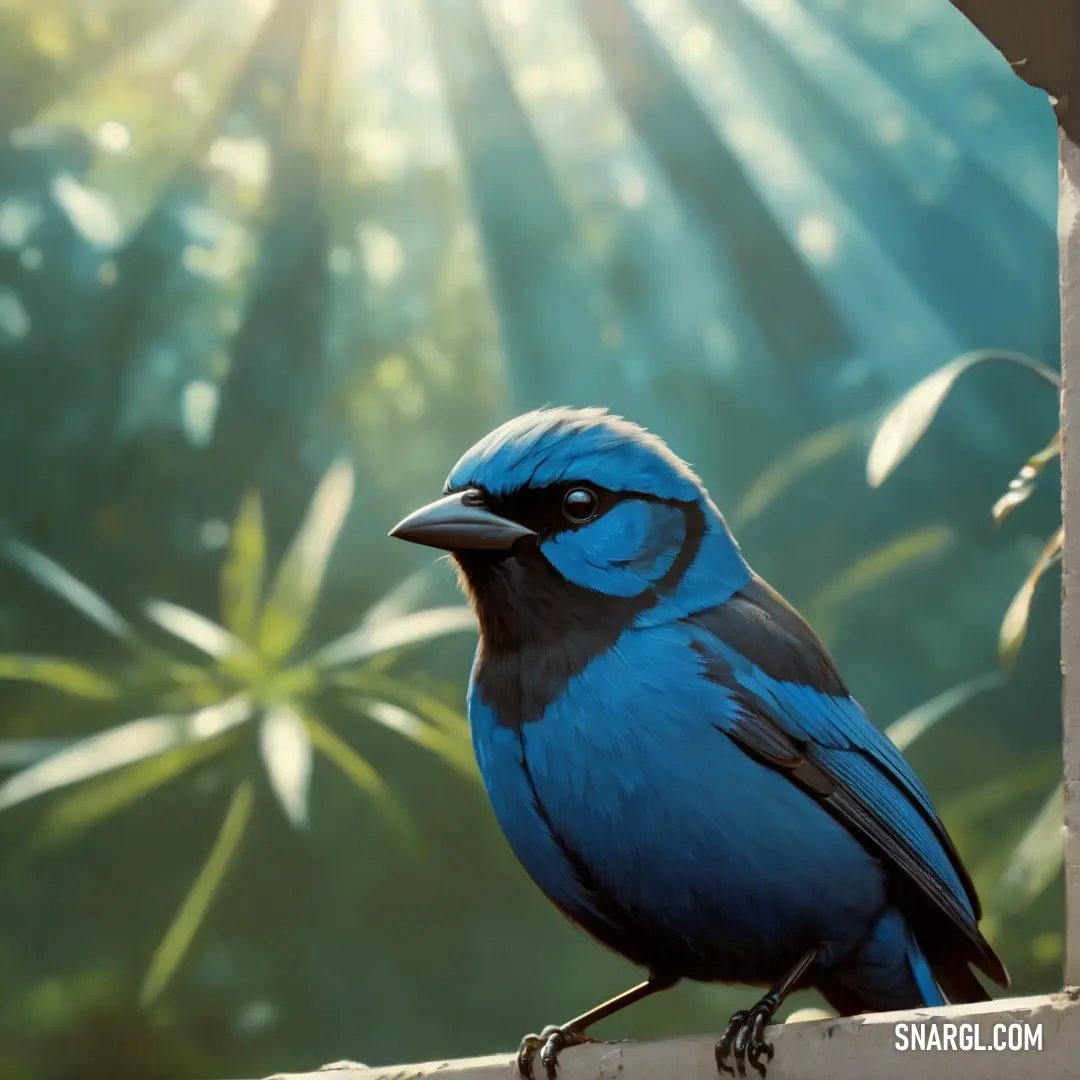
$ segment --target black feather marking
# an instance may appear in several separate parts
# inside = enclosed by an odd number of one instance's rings
[[[768,717],[758,712],[747,709],[739,715],[734,731],[724,731],[755,756],[788,772],[800,785],[816,796],[826,798],[834,794],[837,785],[831,776],[811,759],[806,751],[806,747],[786,733]]]
[[[705,531],[705,516],[697,503],[669,501],[685,515],[684,541],[670,568],[654,586],[635,597],[616,597],[581,588],[559,575],[533,545],[521,544],[511,553],[465,551],[454,553],[479,618],[481,639],[474,679],[481,697],[492,707],[500,723],[514,730],[540,719],[547,707],[561,695],[569,681],[598,656],[611,649],[636,618],[678,585],[697,554]]]
[[[843,698],[850,696],[826,647],[793,607],[761,579],[755,578],[725,604],[694,616],[691,620],[734,649],[757,666],[764,674],[778,681],[804,685],[828,696]],[[981,917],[981,909],[974,885],[951,839],[941,823],[919,806],[918,810],[953,862],[967,893],[977,919]],[[745,694],[743,688],[737,685],[729,667],[720,657],[708,654],[706,661],[710,677]],[[733,616],[723,610],[734,606]]]
[[[801,743],[790,736],[768,714],[768,707],[732,682],[727,689],[739,696],[742,709],[737,725],[730,729],[720,729],[749,754],[768,765],[785,771],[792,780],[815,798],[873,852],[882,858],[893,871],[893,881],[907,882],[912,889],[897,889],[897,902],[909,912],[915,906],[925,914],[941,913],[972,945],[970,960],[1002,985],[1008,985],[1008,976],[998,958],[957,896],[928,867],[909,843],[845,784],[813,758],[813,744]],[[955,859],[962,881],[970,880],[957,855]],[[945,833],[940,824],[936,832]],[[860,753],[857,747],[849,753]]]
[[[729,644],[770,678],[778,681],[802,684],[828,696],[847,697],[848,692],[825,646],[797,611],[763,580],[755,577],[725,603],[696,614],[687,621],[706,630],[719,640]]]
[[[940,989],[950,1004],[974,1003],[991,1000],[991,995],[979,981],[964,959],[956,955],[956,951],[946,942],[938,940],[929,940],[920,944]]]
[[[894,886],[899,900],[909,911],[918,910],[927,929],[926,949],[933,952],[941,917],[961,930],[971,945],[970,960],[996,981],[1007,986],[1009,976],[959,899],[927,867],[910,845],[821,763],[815,760],[813,745],[792,737],[770,714],[769,707],[739,683],[727,662],[701,644],[694,645],[703,658],[707,676],[727,689],[742,708],[735,727],[724,732],[758,760],[786,772],[897,872]],[[724,604],[688,619],[732,647],[774,680],[805,685],[830,696],[845,698],[848,694],[825,647],[793,608],[758,578]],[[916,807],[944,848],[960,878],[977,919],[981,916],[976,890],[949,835],[940,821]],[[897,781],[874,759],[867,757],[891,784]],[[863,753],[855,746],[850,753]]]

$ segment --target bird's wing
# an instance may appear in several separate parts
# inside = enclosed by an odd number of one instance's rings
[[[752,756],[782,771],[812,795],[883,858],[903,883],[917,892],[964,934],[972,946],[971,961],[1003,986],[1008,984],[1005,969],[978,929],[980,906],[974,887],[921,782],[893,744],[872,724],[845,688],[826,649],[799,614],[762,580],[755,578],[725,603],[688,618],[708,677],[726,689],[733,709],[715,724]]]

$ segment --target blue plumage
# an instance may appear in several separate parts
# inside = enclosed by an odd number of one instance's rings
[[[1005,970],[978,930],[979,907],[973,886],[921,783],[893,745],[871,724],[848,692],[827,652],[805,622],[749,568],[714,504],[692,471],[651,434],[600,410],[556,409],[525,414],[490,434],[462,457],[449,476],[447,497],[407,518],[393,534],[453,551],[482,630],[467,702],[477,759],[495,813],[520,862],[551,900],[586,931],[650,972],[650,981],[564,1027],[526,1039],[518,1062],[529,1073],[536,1049],[552,1075],[558,1049],[582,1040],[587,1025],[681,978],[751,983],[774,987],[748,1014],[737,1014],[717,1047],[718,1066],[765,1070],[763,1028],[788,991],[814,985],[843,1013],[985,999],[970,963],[1004,984]]]
[[[605,489],[651,495],[667,499],[696,500],[702,492],[695,476],[657,437],[600,409],[547,409],[524,414],[490,433],[462,456],[447,478],[448,491],[474,485],[493,495],[505,495],[529,488],[536,490],[585,477]]]

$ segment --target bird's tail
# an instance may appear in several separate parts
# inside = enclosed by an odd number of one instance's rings
[[[948,1002],[952,1004],[971,1003],[991,1000],[991,996],[975,975],[966,957],[949,950],[941,950],[941,955],[927,950],[929,964],[934,973],[936,981]]]
[[[840,1015],[946,1005],[946,995],[935,976],[930,964],[899,910],[890,907],[884,912],[860,947],[818,984],[824,997]],[[971,981],[977,982],[968,970]]]

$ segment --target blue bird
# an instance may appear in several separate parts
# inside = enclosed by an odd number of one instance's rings
[[[462,457],[448,477],[445,497],[407,516],[389,535],[451,552],[478,618],[481,635],[469,686],[468,709],[477,760],[494,812],[518,860],[555,906],[594,938],[649,972],[643,983],[571,1021],[524,1038],[518,1053],[519,1072],[530,1078],[537,1053],[551,1078],[561,1049],[588,1041],[592,1024],[683,979],[770,987],[753,1008],[735,1013],[715,1047],[718,1069],[744,1075],[747,1062],[762,1076],[773,1051],[764,1030],[791,991],[815,987],[840,1015],[989,999],[969,964],[1006,987],[1007,971],[979,930],[980,905],[972,882],[916,774],[850,695],[825,647],[795,609],[752,571],[699,478],[658,437],[601,409],[556,408],[526,413],[488,434]]]

